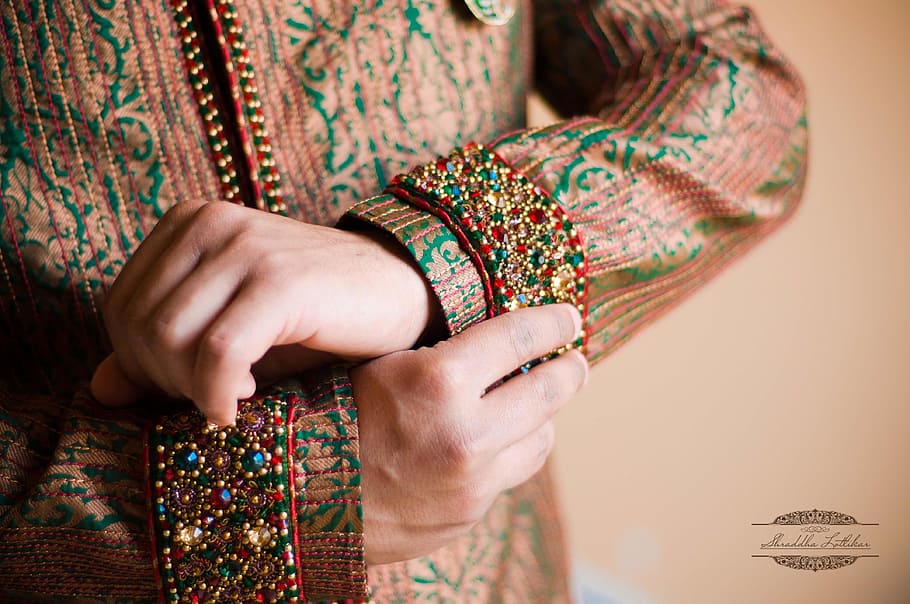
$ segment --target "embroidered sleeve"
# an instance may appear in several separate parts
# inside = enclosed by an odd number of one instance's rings
[[[209,427],[199,412],[189,410],[169,416],[152,430],[149,439],[153,532],[165,597],[170,602],[297,602],[368,598],[364,562],[356,413],[346,372],[336,368],[300,384],[283,384],[268,394],[241,403],[236,425],[222,429]]]
[[[440,269],[426,265],[426,258],[448,258],[451,268],[469,258],[477,274],[470,291],[483,288],[485,317],[525,305],[569,301],[585,310],[586,351],[592,362],[601,358],[699,286],[788,217],[799,199],[804,181],[807,138],[804,89],[798,75],[764,35],[749,10],[707,0],[661,2],[626,0],[606,3],[539,0],[534,4],[539,89],[563,115],[581,115],[546,127],[512,132],[484,146],[471,144],[397,178],[382,197],[357,204],[349,214],[389,228],[412,249],[422,230],[403,232],[399,225],[422,220],[436,233],[444,225],[450,232],[419,245],[424,250],[447,237],[457,239],[462,255],[425,253],[416,256],[437,288],[449,316],[458,316],[461,298],[438,284]]]

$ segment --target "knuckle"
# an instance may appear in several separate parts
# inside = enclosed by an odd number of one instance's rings
[[[240,228],[230,237],[230,245],[237,250],[245,250],[262,249],[263,238],[260,234],[249,228]],[[256,264],[260,266],[272,266],[274,263],[275,255],[266,253],[257,256]]]
[[[230,203],[213,201],[193,208],[193,220],[207,224],[217,223],[222,221],[233,212]]]
[[[205,335],[201,345],[201,354],[210,359],[228,360],[237,359],[242,356],[243,348],[243,343],[236,335],[229,331],[224,329],[215,328]]]
[[[461,370],[456,362],[446,355],[437,355],[422,369],[420,377],[420,389],[434,399],[448,402],[458,398],[463,391],[463,382],[461,374]]]
[[[182,342],[179,325],[176,317],[171,315],[156,314],[146,328],[146,334],[150,342],[160,345],[167,349],[174,349],[180,346]]]
[[[187,201],[185,202],[177,203],[164,214],[158,224],[160,226],[174,226],[181,223],[186,219],[194,215],[201,206],[209,205],[198,201]]]
[[[546,404],[550,404],[558,401],[561,397],[561,380],[551,372],[540,372],[535,380],[534,387],[534,392],[538,401]]]
[[[522,316],[516,315],[512,315],[507,325],[508,339],[515,353],[522,358],[526,358],[534,354],[539,336],[538,330],[533,322]]]

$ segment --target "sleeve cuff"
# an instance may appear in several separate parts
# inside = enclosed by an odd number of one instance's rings
[[[523,307],[557,303],[573,303],[586,318],[586,281],[587,263],[580,235],[564,209],[546,192],[490,149],[471,143],[434,162],[419,167],[394,179],[384,195],[362,202],[351,209],[349,215],[366,221],[395,235],[412,253],[427,275],[439,297],[454,332],[483,317],[490,317]],[[575,345],[584,346],[584,335]]]
[[[346,371],[339,368],[316,373],[307,384],[284,384],[267,395],[241,402],[236,424],[222,429],[210,427],[197,411],[189,410],[169,416],[152,429],[149,441],[151,520],[161,584],[167,602],[210,602],[233,601],[288,602],[368,598],[363,549],[357,416]]]

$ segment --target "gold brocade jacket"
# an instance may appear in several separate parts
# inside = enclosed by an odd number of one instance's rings
[[[469,0],[145,0],[4,0],[0,5],[0,529],[0,601],[309,601],[372,598],[376,601],[553,602],[568,600],[566,560],[548,472],[502,495],[473,532],[423,559],[364,569],[356,405],[344,367],[321,369],[281,384],[244,403],[236,427],[213,433],[187,404],[118,411],[99,408],[85,388],[95,366],[110,350],[98,308],[123,265],[167,209],[185,199],[227,199],[319,224],[370,224],[387,231],[411,252],[438,295],[450,333],[517,307],[569,300],[585,312],[585,354],[596,363],[778,226],[795,209],[804,181],[807,134],[803,85],[748,10],[717,0],[537,0],[516,3],[512,19],[474,18],[509,4]],[[527,129],[524,106],[532,83],[564,117],[547,127]]]

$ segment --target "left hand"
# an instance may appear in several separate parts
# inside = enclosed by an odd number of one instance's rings
[[[378,231],[351,232],[313,225],[224,202],[183,202],[168,211],[121,272],[111,290],[103,313],[115,352],[96,369],[91,392],[100,402],[111,405],[129,404],[148,392],[159,390],[171,396],[192,400],[213,423],[226,424],[234,421],[237,400],[255,394],[254,365],[279,378],[334,356],[352,360],[371,358],[412,347],[435,319],[436,303],[427,282],[404,249]]]

